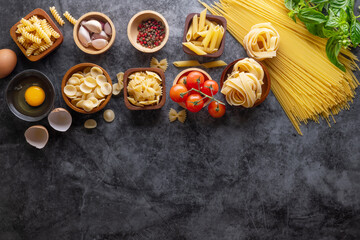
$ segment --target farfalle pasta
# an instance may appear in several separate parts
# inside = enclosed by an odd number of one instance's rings
[[[184,123],[186,119],[187,115],[186,116],[186,111],[185,109],[178,112],[175,109],[171,108],[169,112],[169,121],[172,122],[176,121],[177,120],[181,122],[182,123]]]
[[[160,62],[154,57],[153,56],[150,62],[150,67],[155,68],[159,68],[163,70],[164,72],[166,71],[168,67],[168,63],[167,59],[162,59]]]
[[[273,26],[269,23],[261,23],[253,26],[250,31],[245,37],[243,41],[244,47],[246,49],[248,56],[260,61],[268,58],[272,58],[276,56],[276,51],[278,50],[280,41],[280,35]]]
[[[143,72],[138,72],[134,73],[129,76],[129,81],[127,87],[128,96],[127,98],[131,104],[141,107],[155,105],[159,104],[162,94],[162,80],[159,75],[154,72],[148,71]]]

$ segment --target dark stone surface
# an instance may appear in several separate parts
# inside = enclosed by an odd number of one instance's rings
[[[252,110],[230,109],[222,120],[214,120],[204,111],[198,114],[189,114],[186,124],[168,123],[167,116],[170,107],[179,108],[169,100],[161,111],[150,112],[130,112],[125,108],[122,97],[112,99],[108,106],[116,112],[116,120],[110,124],[104,122],[100,113],[90,116],[98,121],[98,128],[89,132],[82,127],[84,121],[91,117],[72,113],[74,122],[68,133],[58,133],[51,129],[45,119],[39,123],[48,128],[50,135],[49,144],[42,150],[37,150],[26,144],[23,133],[31,125],[16,118],[9,112],[2,93],[0,99],[0,240],[58,240],[171,239],[219,240],[224,239],[360,239],[360,130],[359,126],[360,100],[356,98],[349,111],[344,111],[336,117],[337,123],[330,128],[323,122],[302,127],[304,137],[298,136],[274,96],[270,95],[264,104]],[[72,27],[68,22],[61,28],[66,39],[59,49],[41,61],[32,63],[23,56],[9,36],[9,28],[22,17],[35,8],[39,7],[47,10],[53,3],[44,0],[28,1],[10,1],[0,0],[1,11],[0,32],[0,48],[10,48],[16,51],[19,60],[15,71],[7,78],[0,80],[0,90],[4,90],[11,77],[25,69],[37,69],[45,73],[54,83],[57,95],[56,107],[65,107],[60,92],[61,78],[70,67],[81,62],[93,62],[102,66],[115,78],[116,73],[132,67],[148,66],[151,57],[168,58],[169,62],[190,58],[183,53],[181,46],[182,31],[186,15],[191,12],[198,12],[203,8],[195,1],[129,1],[54,1],[55,5],[61,14],[68,9],[76,18],[89,11],[99,11],[108,15],[116,25],[117,35],[115,44],[109,52],[100,56],[89,56],[80,51],[72,41]],[[160,11],[167,19],[171,28],[170,40],[163,50],[153,55],[141,54],[130,45],[126,35],[127,24],[133,14],[146,8]],[[244,49],[228,34],[225,52],[222,59],[228,62],[245,55]],[[166,73],[168,87],[180,70],[171,65]],[[219,80],[222,69],[208,71],[215,79]]]

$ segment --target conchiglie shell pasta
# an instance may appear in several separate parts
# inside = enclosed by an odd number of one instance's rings
[[[99,75],[103,75],[103,71],[101,69],[97,67],[92,67],[90,71],[91,75],[95,78]]]
[[[66,85],[64,89],[64,91],[65,95],[69,97],[74,96],[75,96],[77,91],[75,86],[71,85]]]

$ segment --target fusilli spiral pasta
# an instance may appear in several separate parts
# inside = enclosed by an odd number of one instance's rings
[[[41,25],[37,22],[33,24],[35,28],[35,29],[38,34],[40,38],[44,39],[44,40],[48,45],[51,41],[49,37],[41,27]]]
[[[28,32],[24,29],[21,29],[21,32],[22,36],[23,36],[33,42],[39,44],[41,43],[41,39],[33,34]]]
[[[26,55],[29,56],[37,49],[39,48],[39,45],[35,43],[31,45],[26,51]]]
[[[58,13],[56,9],[55,10],[55,6],[49,8],[50,10],[50,11],[55,19],[59,24],[59,25],[63,26],[65,23],[64,21]]]
[[[67,11],[63,14],[67,20],[74,25],[76,24],[77,20]]]
[[[52,37],[50,36],[52,35],[50,29],[48,27],[47,21],[44,19],[40,21],[41,27],[47,35],[48,37]]]

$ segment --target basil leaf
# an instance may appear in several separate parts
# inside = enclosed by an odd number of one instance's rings
[[[350,36],[353,46],[356,47],[360,44],[360,25],[359,21],[355,20],[350,29]]]
[[[339,62],[338,57],[339,54],[342,46],[338,39],[335,37],[331,37],[328,41],[326,47],[326,52],[329,59],[334,65],[344,72],[346,72],[346,69],[343,64]]]
[[[288,8],[290,10],[295,10],[295,9],[298,5],[300,1],[301,0],[285,0],[285,4],[286,8]]]
[[[351,4],[351,0],[330,0],[330,7],[333,8],[337,8],[346,10],[347,6],[349,6]]]
[[[310,2],[316,4],[327,3],[330,1],[328,0],[310,0]]]
[[[327,29],[325,26],[322,30],[325,37],[328,38],[329,38],[339,35],[339,33],[331,29]]]
[[[323,38],[327,37],[325,36],[323,31],[324,25],[325,24],[312,24],[306,23],[305,25],[309,32],[316,36]]]
[[[326,22],[327,20],[326,16],[322,13],[313,9],[309,8],[305,8],[299,11],[298,17],[301,21],[305,23],[316,24],[320,24]]]

